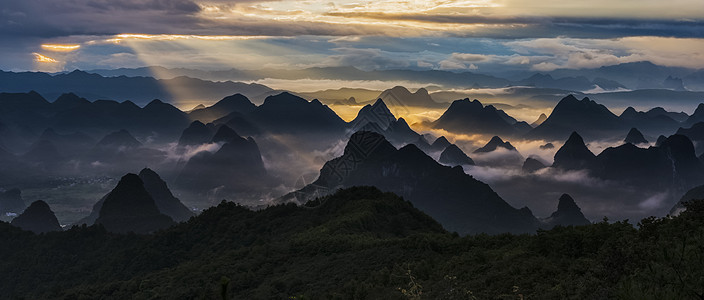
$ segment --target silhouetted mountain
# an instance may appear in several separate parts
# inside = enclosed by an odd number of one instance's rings
[[[143,183],[146,190],[153,199],[160,212],[172,218],[174,221],[179,222],[187,221],[190,217],[194,215],[181,201],[172,194],[164,180],[155,172],[148,168],[146,168],[140,171],[139,176]]]
[[[679,122],[673,119],[672,116],[678,116],[678,113],[670,113],[659,107],[652,109],[647,112],[637,112],[633,107],[629,107],[618,117],[625,125],[640,129],[652,134],[669,134],[677,128],[679,127]]]
[[[388,140],[394,144],[399,145],[410,144],[414,144],[421,140],[423,141],[423,147],[429,147],[430,145],[424,139],[421,135],[412,130],[404,118],[399,118],[398,120],[390,123],[388,128],[384,133],[384,135]]]
[[[686,192],[680,199],[672,208],[669,213],[672,216],[676,216],[686,210],[684,203],[695,200],[699,200],[704,199],[704,185],[700,185],[693,188]]]
[[[217,130],[215,134],[212,138],[210,142],[213,143],[224,143],[235,142],[239,141],[243,139],[239,134],[232,129],[226,125],[221,125]]]
[[[352,135],[342,156],[327,162],[321,170],[319,178],[314,182],[300,190],[284,196],[282,200],[304,203],[317,197],[331,193],[339,188],[364,185],[373,185],[385,191],[394,192],[413,203],[416,207],[438,220],[446,229],[465,234],[469,233],[532,232],[537,227],[537,220],[527,208],[518,210],[506,203],[487,185],[464,173],[461,167],[452,167],[442,166],[415,146],[409,145],[397,150],[380,134],[363,131]]]
[[[434,151],[440,151],[445,149],[452,144],[443,136],[441,136],[435,140],[431,145],[431,149]]]
[[[391,123],[396,121],[395,117],[388,108],[384,102],[380,97],[374,104],[368,104],[363,107],[358,113],[354,120],[350,121],[350,125],[353,131],[357,131],[369,123],[375,123],[385,130],[389,127]]]
[[[46,202],[39,200],[30,204],[30,206],[21,214],[12,220],[11,224],[14,226],[36,233],[36,234],[54,231],[61,231],[62,229],[54,213]]]
[[[537,138],[557,140],[563,138],[571,132],[577,131],[589,138],[598,138],[606,136],[613,136],[616,131],[624,130],[624,126],[617,116],[612,113],[604,106],[593,101],[585,97],[580,101],[571,94],[561,100],[555,107],[549,117],[540,125],[529,132],[527,136],[530,138]]]
[[[683,82],[681,78],[673,77],[668,75],[668,77],[663,81],[662,86],[664,88],[672,90],[680,91],[684,91],[686,90],[684,86]]]
[[[695,156],[693,143],[686,137],[681,135],[671,135],[659,147],[639,148],[630,143],[615,147],[610,147],[604,150],[592,160],[582,160],[583,164],[578,168],[590,170],[591,175],[604,179],[626,182],[638,187],[659,190],[671,189],[680,190],[687,190],[694,186],[704,182],[704,164]],[[562,162],[556,153],[555,163]]]
[[[557,210],[549,217],[541,220],[544,224],[543,227],[549,229],[556,226],[579,226],[592,224],[589,220],[585,218],[581,210],[577,205],[572,197],[567,194],[563,194],[559,199]]]
[[[547,116],[543,113],[541,113],[539,117],[533,123],[529,124],[534,128],[538,126],[544,122],[547,118]]]
[[[553,167],[570,170],[586,168],[592,164],[596,156],[588,149],[580,135],[576,132],[573,132],[562,147],[555,153]]]
[[[190,158],[179,175],[176,181],[177,186],[200,192],[208,191],[215,188],[222,187],[232,190],[250,190],[270,184],[270,180],[265,169],[259,149],[256,143],[251,137],[247,139],[239,136],[226,125],[222,125],[218,131],[222,133],[224,143],[222,147],[214,153],[203,151]]]
[[[193,101],[193,97],[198,97],[202,100],[219,99],[232,94],[239,93],[249,96],[259,95],[272,90],[264,85],[253,83],[249,84],[229,81],[215,82],[181,76],[167,79],[156,79],[149,77],[128,77],[124,76],[114,77],[106,77],[77,70],[69,73],[52,75],[38,72],[6,72],[0,71],[0,90],[11,92],[24,92],[33,89],[51,98],[70,91],[93,100],[99,99],[130,100],[143,104],[156,98],[172,102],[184,93],[189,95]],[[174,91],[166,87],[176,87]],[[150,72],[144,76],[151,76]]]
[[[26,206],[22,198],[20,189],[15,188],[0,193],[0,214],[4,214],[10,212],[18,214],[25,210]]]
[[[692,140],[693,141],[704,141],[704,122],[699,122],[694,124],[689,128],[684,128],[680,127],[677,131],[676,134],[678,134],[686,136]]]
[[[137,174],[128,174],[123,176],[117,185],[106,197],[100,211],[99,216],[95,222],[104,226],[108,231],[122,233],[132,232],[139,233],[149,233],[157,230],[166,228],[174,224],[173,220],[159,211],[152,196],[146,190],[143,182]]]
[[[141,147],[142,143],[135,138],[126,130],[122,129],[123,130],[116,131],[109,134],[104,137],[97,143],[96,147],[101,148],[110,148],[114,149],[121,148],[134,148]]]
[[[241,94],[236,94],[224,98],[213,105],[206,108],[198,109],[194,110],[188,114],[189,118],[207,123],[223,117],[233,112],[237,112],[241,114],[247,114],[253,111],[257,107],[248,98]]]
[[[212,138],[214,134],[212,126],[208,126],[197,120],[191,123],[188,128],[184,129],[178,142],[178,146],[187,146],[200,145],[209,142]]]
[[[532,157],[528,157],[524,162],[523,167],[522,165],[522,170],[528,173],[532,173],[536,171],[544,168],[547,167],[543,162]]]
[[[504,118],[505,113],[490,105],[484,106],[477,100],[471,101],[467,98],[460,100],[455,100],[440,118],[430,124],[434,128],[439,129],[443,129],[454,132],[472,134],[489,134],[510,136],[516,133],[516,129],[512,125],[516,123],[515,118],[511,124]]]
[[[463,152],[460,148],[453,144],[447,146],[441,154],[438,161],[443,164],[454,166],[459,165],[473,165],[475,164],[473,160]]]
[[[260,128],[269,133],[302,134],[332,134],[338,136],[345,131],[346,124],[337,114],[328,107],[316,100],[309,102],[304,99],[286,92],[273,96],[267,97],[262,105],[246,116]]]
[[[475,150],[474,153],[485,153],[494,151],[498,149],[499,148],[503,148],[507,150],[513,151],[517,151],[515,147],[511,145],[508,141],[504,142],[499,136],[494,136],[486,145],[482,147]]]
[[[657,139],[655,145],[657,147],[661,146],[663,142],[667,139],[667,137],[663,135],[660,135]]]
[[[146,167],[138,174],[143,183],[145,188],[154,201],[155,204],[161,213],[167,215],[177,222],[182,222],[188,220],[193,214],[190,210],[181,203],[180,200],[173,195],[166,184],[157,173]],[[94,224],[98,218],[103,205],[111,192],[105,195],[97,202],[93,206],[90,214],[77,222],[73,225],[80,225],[85,224],[90,226]]]
[[[684,123],[685,125],[690,126],[696,123],[703,122],[704,122],[704,103],[700,103],[695,110],[693,114],[689,116],[689,117]]]
[[[406,107],[424,107],[431,108],[446,107],[447,103],[438,103],[433,100],[426,89],[422,88],[418,89],[415,93],[411,93],[409,90],[402,86],[397,86],[386,90],[379,94],[377,98],[382,100],[391,107],[399,108]]]
[[[625,143],[631,143],[635,145],[648,143],[648,142],[645,138],[642,133],[635,128],[631,128],[626,137],[624,140]]]

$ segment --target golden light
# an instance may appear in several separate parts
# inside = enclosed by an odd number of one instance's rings
[[[126,33],[117,35],[113,38],[106,41],[108,42],[117,44],[124,40],[151,40],[164,41],[187,40],[195,40],[218,41],[246,40],[271,38],[267,36],[250,36],[228,35],[188,35],[166,34],[144,34]]]
[[[33,53],[33,54],[35,57],[35,62],[46,63],[57,63],[60,62],[54,59],[43,55],[38,53]]]
[[[74,51],[80,48],[81,46],[77,44],[43,44],[42,43],[41,48],[48,51],[61,52],[69,52]]]

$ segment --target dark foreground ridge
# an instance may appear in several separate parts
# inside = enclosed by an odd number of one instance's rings
[[[125,299],[304,299],[354,298],[359,299],[407,299],[412,292],[429,299],[464,299],[470,296],[482,299],[518,298],[518,293],[527,299],[642,299],[645,294],[657,299],[691,299],[703,294],[704,263],[700,258],[704,232],[704,203],[695,201],[679,217],[641,220],[638,229],[625,222],[602,222],[590,225],[561,227],[531,235],[482,235],[462,237],[444,231],[439,224],[399,197],[370,187],[353,187],[299,206],[286,204],[253,211],[233,203],[224,202],[183,223],[151,235],[111,234],[99,225],[74,227],[67,231],[36,235],[0,222],[0,255],[3,259],[0,269],[0,299]],[[570,201],[564,200],[557,211],[576,212]]]

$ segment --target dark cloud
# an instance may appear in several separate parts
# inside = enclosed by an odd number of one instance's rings
[[[151,31],[161,33],[179,32],[181,24],[191,24],[195,22],[195,14],[199,12],[200,8],[195,2],[188,0],[66,0],[59,1],[47,0],[24,0],[22,1],[6,1],[0,13],[0,34],[7,36],[24,36],[51,37],[75,35],[106,35],[127,32],[140,32]]]
[[[528,38],[562,36],[603,38],[646,35],[653,36],[704,37],[704,19],[660,19],[565,17],[507,16],[473,15],[425,14],[399,14],[376,12],[363,12],[337,13],[333,12],[325,14],[329,16],[352,18],[363,18],[393,21],[413,21],[442,24],[491,25],[495,26],[467,32],[457,31],[447,33],[453,35],[482,36],[500,38]]]

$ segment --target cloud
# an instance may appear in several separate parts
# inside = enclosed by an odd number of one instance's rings
[[[704,48],[704,39],[677,38],[657,37],[649,37],[627,37],[616,39],[583,39],[561,38],[545,38],[504,42],[507,46],[517,53],[527,57],[534,55],[540,56],[544,60],[540,62],[532,61],[534,70],[543,71],[549,71],[560,68],[574,69],[599,67],[639,61],[649,61],[659,65],[692,68],[704,68],[704,53],[698,50]],[[544,59],[550,57],[549,61]]]

